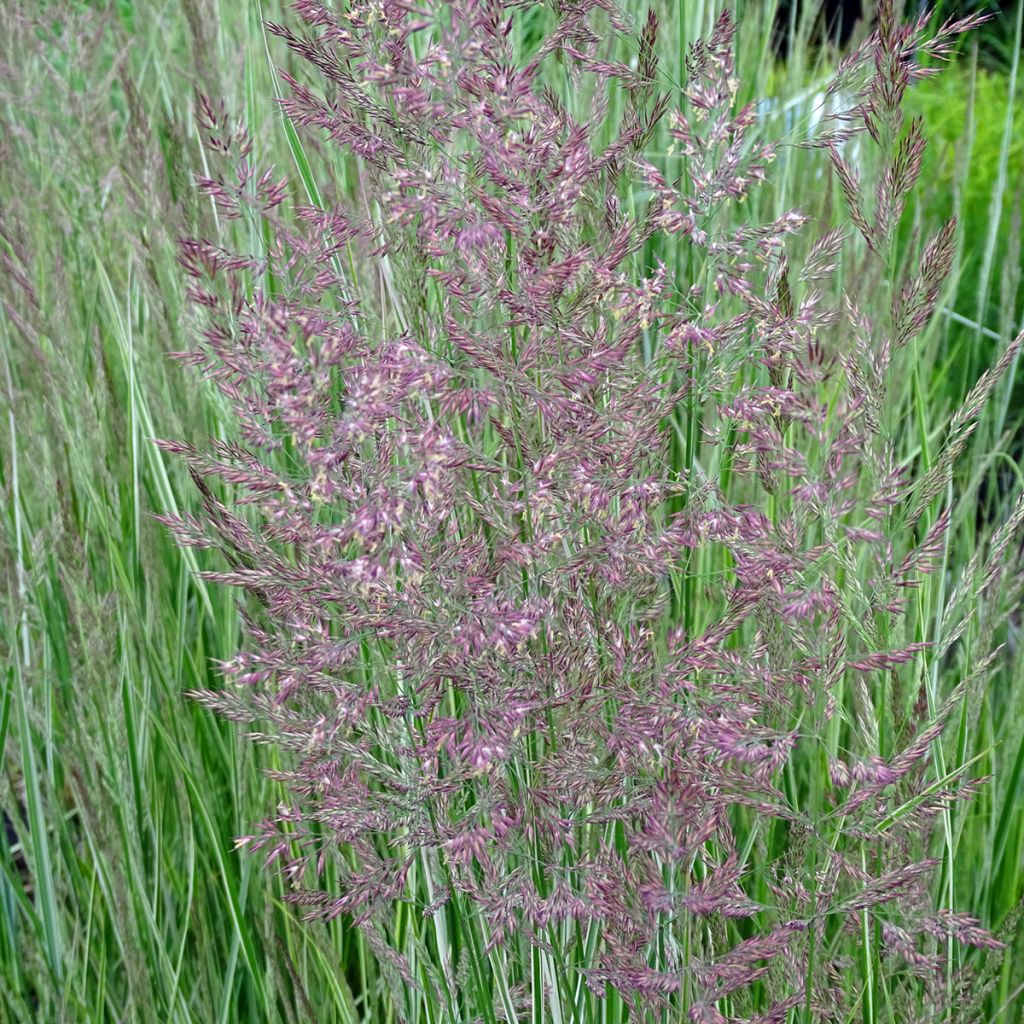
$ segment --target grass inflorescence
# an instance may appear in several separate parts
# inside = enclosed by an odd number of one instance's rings
[[[967,111],[991,85],[970,61],[972,19],[903,18],[883,2],[841,58],[815,36],[813,11],[792,19],[786,64],[772,66],[773,6],[375,2],[239,12],[192,0],[182,10],[66,9],[56,23],[19,9],[6,44],[4,262],[6,673],[0,705],[7,843],[0,845],[0,999],[11,1020],[670,1021],[1019,1020],[1023,734],[1018,710],[1020,567],[1019,202],[1014,202],[1016,62],[1007,76],[997,158],[970,133],[936,155],[928,145],[943,76],[967,78]]]

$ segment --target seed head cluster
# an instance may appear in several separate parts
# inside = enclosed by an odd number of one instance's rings
[[[828,95],[845,97],[800,145],[817,149],[845,204],[853,231],[774,208],[771,171],[792,144],[770,139],[735,76],[735,24],[727,12],[688,54],[682,94],[665,86],[655,15],[636,26],[609,0],[552,0],[542,38],[529,36],[528,4],[481,0],[352,2],[337,10],[298,0],[294,26],[269,26],[304,63],[280,106],[290,124],[346,173],[320,185],[319,202],[253,162],[251,141],[212,100],[199,105],[213,170],[198,183],[223,218],[254,226],[249,251],[229,251],[204,238],[180,244],[201,329],[191,361],[224,394],[236,417],[238,441],[160,442],[186,459],[203,497],[200,517],[163,517],[183,544],[218,549],[226,563],[206,578],[246,592],[246,648],[223,667],[225,688],[194,696],[283,752],[286,801],[242,842],[284,871],[311,917],[345,917],[364,930],[381,962],[411,984],[449,986],[458,973],[437,942],[429,971],[416,971],[394,941],[397,906],[411,903],[426,924],[452,914],[471,922],[485,967],[496,952],[531,944],[602,998],[611,988],[647,1006],[678,1005],[692,1022],[781,1021],[798,1005],[819,1019],[848,1019],[851,965],[830,954],[849,935],[878,934],[893,974],[939,991],[949,937],[980,947],[998,945],[970,916],[933,907],[931,822],[974,783],[928,776],[929,756],[961,692],[932,707],[915,699],[931,645],[915,638],[909,595],[940,562],[949,514],[919,520],[949,478],[918,482],[900,458],[889,389],[908,346],[930,321],[953,256],[952,225],[934,235],[885,305],[874,300],[925,146],[919,122],[902,123],[902,97],[973,22],[900,24],[884,2],[875,32],[840,65]],[[853,136],[879,155],[874,191],[848,157]],[[877,695],[890,693],[896,730],[879,730]]]

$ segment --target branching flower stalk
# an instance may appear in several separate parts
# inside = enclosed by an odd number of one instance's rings
[[[809,142],[831,164],[854,231],[789,212],[764,222],[749,212],[783,150],[738,98],[729,13],[691,50],[679,108],[657,68],[658,18],[635,25],[608,0],[546,4],[541,38],[515,28],[532,4],[466,1],[324,4],[298,0],[296,26],[268,26],[308,67],[280,105],[291,124],[358,162],[359,196],[338,196],[322,181],[323,209],[301,204],[271,170],[251,166],[248,140],[211,101],[201,107],[203,134],[223,169],[199,181],[223,218],[256,217],[266,252],[230,252],[205,239],[183,241],[180,254],[203,325],[191,362],[224,393],[237,414],[238,442],[160,442],[187,460],[204,500],[201,518],[163,516],[183,545],[218,548],[228,567],[204,576],[247,593],[247,647],[223,667],[226,687],[193,696],[283,751],[289,801],[243,841],[292,880],[292,899],[316,919],[343,916],[362,932],[398,1019],[416,1019],[414,990],[439,1007],[437,1020],[618,1020],[761,1021],[883,1019],[897,993],[914,988],[939,1008],[951,983],[945,941],[998,946],[972,917],[933,903],[933,821],[977,786],[958,773],[936,786],[928,762],[962,691],[922,704],[935,645],[911,594],[938,566],[950,518],[932,513],[978,411],[959,412],[944,452],[923,476],[901,461],[901,415],[889,388],[932,318],[952,257],[953,227],[941,228],[883,306],[876,299],[925,144],[920,123],[902,124],[901,99],[975,22],[900,24],[883,2],[876,31],[841,64],[827,95],[854,96],[849,108],[820,119]],[[842,154],[855,134],[880,154],[876,186]],[[595,142],[612,96],[625,97],[625,114],[610,146]],[[562,101],[563,82],[595,103],[583,119]],[[982,403],[1022,339],[978,390]],[[673,156],[647,156],[652,139],[669,137]],[[689,258],[651,261],[655,243]],[[340,887],[322,886],[329,861]]]

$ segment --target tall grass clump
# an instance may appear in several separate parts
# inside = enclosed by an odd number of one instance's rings
[[[981,785],[961,747],[978,718],[981,689],[1005,655],[997,631],[1021,588],[1015,541],[1022,501],[955,577],[949,570],[957,463],[1024,335],[1006,346],[939,433],[927,428],[919,360],[954,262],[954,222],[915,231],[913,259],[896,241],[923,162],[923,126],[901,115],[906,90],[935,71],[973,21],[901,23],[884,2],[873,33],[841,63],[822,96],[826,112],[800,140],[831,192],[830,221],[778,206],[774,170],[794,158],[796,139],[773,138],[736,81],[734,22],[726,11],[687,53],[685,81],[674,86],[659,68],[659,18],[633,20],[608,1],[317,4],[300,0],[295,25],[269,25],[306,64],[281,101],[301,192],[254,158],[251,140],[214,99],[199,104],[211,168],[199,182],[220,217],[247,225],[247,249],[199,238],[180,243],[199,339],[183,357],[217,385],[232,410],[234,437],[160,446],[185,458],[202,497],[202,514],[162,516],[182,546],[217,549],[225,565],[202,576],[245,592],[246,647],[222,665],[225,685],[193,696],[280,752],[285,800],[240,841],[291,882],[288,898],[313,919],[342,919],[360,938],[338,970],[357,982],[347,1013],[365,1021],[852,1021],[971,1019],[994,983],[1002,944],[957,899],[959,808]],[[302,140],[317,148],[336,177],[316,178]]]

